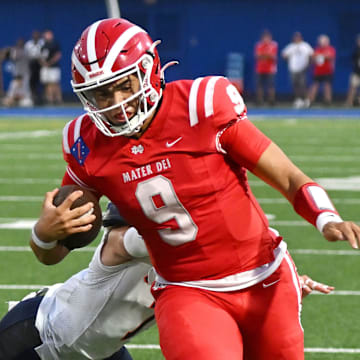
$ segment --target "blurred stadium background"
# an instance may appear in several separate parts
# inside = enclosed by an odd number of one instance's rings
[[[245,94],[252,96],[254,88],[254,64],[253,49],[263,30],[268,28],[273,34],[273,38],[278,42],[280,50],[291,41],[292,34],[296,31],[301,31],[306,41],[315,47],[317,35],[327,33],[337,51],[336,70],[334,81],[334,92],[336,97],[344,97],[348,87],[348,80],[351,69],[350,57],[356,35],[360,30],[360,2],[356,0],[319,0],[315,1],[303,0],[279,0],[273,1],[259,0],[118,0],[120,11],[122,16],[144,27],[154,39],[162,39],[163,42],[159,49],[163,63],[173,59],[180,59],[180,64],[167,71],[167,81],[182,78],[192,78],[206,74],[226,74],[229,53],[243,54],[243,71]],[[61,60],[62,74],[62,88],[66,99],[75,99],[71,93],[70,78],[70,57],[73,46],[84,28],[94,21],[108,16],[107,0],[62,0],[61,2],[44,0],[17,0],[15,6],[12,0],[1,0],[0,11],[3,15],[0,25],[0,48],[13,45],[19,37],[29,39],[34,28],[39,30],[52,29],[62,48],[63,55]],[[291,92],[286,63],[279,58],[278,72],[276,86],[279,97],[287,97]],[[4,82],[6,86],[8,80],[6,72]]]
[[[0,316],[6,312],[6,301],[19,299],[31,290],[47,284],[63,281],[75,272],[87,266],[94,247],[75,252],[56,267],[46,267],[38,263],[28,247],[30,226],[39,213],[44,192],[58,186],[65,168],[61,155],[61,130],[65,123],[82,112],[80,105],[72,94],[70,84],[70,56],[73,46],[83,29],[92,22],[108,16],[107,2],[100,0],[74,1],[20,0],[14,1],[2,0],[0,4],[2,17],[0,47],[13,45],[19,37],[29,38],[33,29],[52,29],[62,48],[62,88],[69,107],[40,107],[29,109],[0,109]],[[229,53],[243,54],[243,77],[246,97],[251,101],[254,89],[253,52],[254,45],[265,28],[270,29],[281,50],[289,42],[294,31],[300,30],[313,47],[319,33],[328,33],[337,52],[334,92],[338,100],[345,98],[351,66],[350,56],[355,36],[360,30],[360,2],[351,0],[336,1],[332,0],[303,1],[229,0],[120,0],[119,4],[122,16],[145,27],[154,38],[163,40],[160,50],[162,62],[177,58],[181,64],[167,71],[167,81],[182,78],[194,78],[206,74],[226,74]],[[331,244],[323,240],[319,233],[297,216],[282,197],[263,183],[251,177],[253,188],[269,218],[271,225],[277,228],[286,239],[300,272],[336,287],[334,294],[326,296],[314,294],[304,301],[303,320],[307,360],[353,360],[360,358],[359,333],[360,306],[359,255],[344,243]],[[360,111],[356,108],[307,109],[295,110],[288,107],[284,106],[270,109],[258,109],[249,105],[249,117],[255,121],[257,126],[277,142],[300,167],[326,187],[344,218],[360,221],[359,214],[360,169],[359,158]],[[129,347],[135,360],[161,359],[156,327],[135,338]],[[279,70],[277,78],[277,92],[282,99],[287,100],[291,93],[286,63],[279,59]],[[4,86],[10,80],[4,71]]]

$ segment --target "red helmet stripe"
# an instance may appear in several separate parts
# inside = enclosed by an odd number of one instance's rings
[[[144,30],[137,26],[132,26],[123,33],[115,42],[111,48],[111,49],[104,62],[103,67],[105,70],[106,68],[111,69],[114,64],[114,63],[120,52],[128,42],[130,40],[139,33],[143,32],[146,33]]]

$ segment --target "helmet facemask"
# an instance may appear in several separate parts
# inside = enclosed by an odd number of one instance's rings
[[[154,70],[154,59],[152,55],[152,51],[148,51],[135,63],[117,72],[113,72],[105,73],[98,78],[96,82],[84,84],[76,84],[72,82],[73,88],[83,105],[85,110],[88,112],[98,129],[104,134],[111,137],[124,135],[129,136],[139,132],[145,120],[151,116],[158,105],[162,94],[162,88],[158,93],[151,84],[151,75]],[[139,83],[139,89],[123,101],[104,108],[99,108],[94,94],[100,87],[109,86],[115,82],[130,76],[135,75]],[[112,124],[107,117],[106,113],[120,107],[125,120],[123,124],[119,125]],[[137,99],[137,111],[130,119],[126,112],[126,105],[132,102]],[[158,42],[155,42],[151,50],[155,48]]]

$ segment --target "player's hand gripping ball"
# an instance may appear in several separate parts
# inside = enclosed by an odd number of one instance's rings
[[[101,228],[102,224],[102,212],[100,207],[99,202],[95,195],[90,191],[80,187],[76,185],[65,185],[60,188],[53,201],[54,206],[59,206],[71,193],[77,190],[81,190],[83,193],[83,195],[72,203],[71,209],[79,207],[91,201],[94,205],[93,210],[93,214],[97,217],[94,221],[90,230],[86,232],[82,232],[76,233],[70,235],[66,238],[59,241],[60,245],[61,244],[70,250],[83,247],[91,243],[97,236]]]

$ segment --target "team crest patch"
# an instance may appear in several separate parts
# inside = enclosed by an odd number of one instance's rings
[[[141,144],[137,146],[136,145],[132,146],[131,151],[132,153],[136,155],[137,154],[142,154],[144,152],[144,148]]]
[[[90,151],[86,144],[81,136],[78,137],[78,138],[71,148],[71,153],[75,158],[80,165],[83,165]]]

